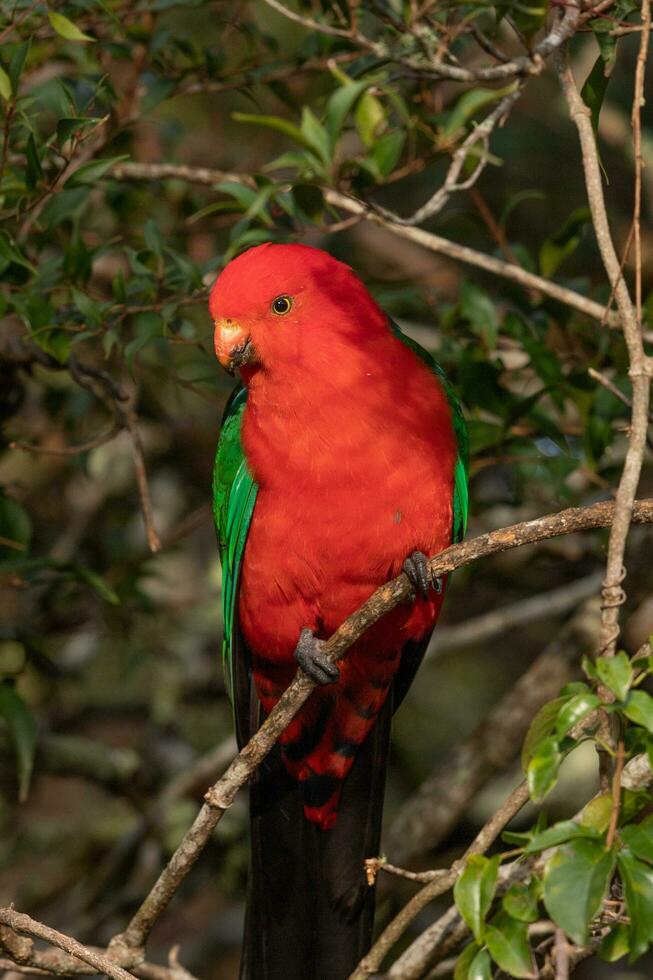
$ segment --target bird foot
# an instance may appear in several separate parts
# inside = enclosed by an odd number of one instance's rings
[[[429,598],[429,590],[432,586],[437,595],[442,593],[442,578],[432,575],[428,558],[422,551],[414,551],[403,561],[402,570],[407,576],[416,594],[419,592],[425,600]]]
[[[321,685],[326,685],[334,683],[339,679],[340,673],[339,668],[322,652],[326,642],[316,637],[310,629],[304,627],[301,631],[299,640],[295,649],[294,656],[299,666],[310,679]]]

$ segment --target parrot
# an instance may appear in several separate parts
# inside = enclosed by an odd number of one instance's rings
[[[216,359],[240,379],[226,405],[214,465],[213,506],[222,570],[223,655],[239,747],[245,746],[300,669],[316,682],[315,689],[256,772],[249,786],[250,860],[240,978],[244,980],[345,980],[371,945],[375,889],[367,884],[363,862],[379,853],[391,716],[403,699],[420,664],[445,596],[446,577],[432,578],[428,558],[464,537],[468,507],[468,438],[460,404],[437,362],[384,313],[354,270],[325,251],[305,244],[268,242],[247,249],[224,266],[209,293]],[[412,585],[411,600],[395,608],[367,630],[336,665],[324,653],[325,640],[382,584],[404,572]]]

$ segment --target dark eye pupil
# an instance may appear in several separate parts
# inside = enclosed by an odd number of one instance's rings
[[[290,309],[291,305],[289,298],[285,297],[279,297],[274,301],[273,306],[273,310],[278,314],[283,314],[287,313]]]

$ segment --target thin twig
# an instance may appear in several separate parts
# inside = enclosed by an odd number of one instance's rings
[[[411,215],[405,218],[377,204],[371,204],[372,209],[393,224],[410,226],[420,224],[439,213],[453,194],[473,187],[483,171],[488,160],[488,150],[487,145],[490,136],[497,125],[505,120],[523,90],[523,80],[501,99],[497,105],[479,125],[475,126],[452,155],[452,159],[442,186],[432,194],[428,201],[420,207]],[[470,154],[480,141],[484,146],[471,175],[459,183],[460,176]]]
[[[138,424],[138,419],[135,408],[135,396],[129,396],[121,405],[126,427],[129,434],[142,513],[150,552],[155,553],[161,550],[161,542],[154,523],[153,510],[146,470],[144,452]]]
[[[522,599],[450,626],[439,626],[433,634],[425,658],[432,659],[462,648],[487,642],[508,631],[546,618],[550,620],[577,608],[583,601],[596,594],[600,588],[603,574],[599,570],[585,577],[539,594]]]

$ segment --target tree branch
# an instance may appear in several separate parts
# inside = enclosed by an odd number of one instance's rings
[[[629,359],[629,370],[633,391],[633,403],[630,434],[624,466],[616,495],[615,514],[610,534],[603,592],[600,651],[605,656],[614,656],[619,631],[618,622],[619,609],[625,597],[621,584],[625,573],[623,566],[625,547],[646,444],[649,408],[650,364],[645,354],[641,334],[641,322],[633,305],[612,240],[604,197],[600,164],[589,109],[582,100],[564,51],[556,57],[556,68],[572,121],[576,126],[581,146],[586,189],[598,246],[617,305]],[[644,68],[638,74],[635,98],[636,106],[641,105]],[[650,20],[650,4],[645,0],[642,13]],[[642,50],[646,51],[648,32],[642,32]],[[641,173],[641,153],[636,165],[636,175]],[[635,225],[639,224],[639,211],[636,203]],[[636,187],[640,185],[641,177],[636,176]]]
[[[113,939],[110,948],[126,951],[141,949],[154,924],[197,859],[225,810],[231,806],[238,791],[245,783],[311,694],[315,684],[299,671],[264,723],[206,795],[206,801],[186,835],[124,932]],[[491,532],[450,547],[429,561],[433,576],[440,576],[487,555],[580,530],[610,526],[616,506],[608,501],[581,508],[574,508]],[[326,643],[325,652],[333,662],[338,661],[364,631],[411,595],[411,587],[407,577],[403,574],[380,588],[342,624]],[[639,501],[634,510],[634,521],[653,524],[653,500]]]
[[[518,284],[529,290],[533,290],[598,321],[617,327],[618,319],[606,307],[574,291],[527,271],[520,266],[483,253],[422,229],[400,225],[378,214],[362,201],[326,187],[323,191],[327,203],[385,228],[398,236],[416,243],[430,251],[483,270]],[[178,179],[207,186],[212,186],[222,181],[230,181],[253,186],[253,179],[248,175],[202,167],[168,164],[148,164],[133,162],[122,162],[114,167],[113,174],[117,179],[138,180]]]
[[[71,956],[95,968],[99,973],[104,974],[116,980],[134,980],[133,975],[118,965],[108,957],[88,948],[76,940],[48,927],[24,914],[18,912],[10,908],[0,908],[0,922],[16,932],[42,939],[63,950]]]

